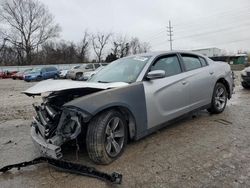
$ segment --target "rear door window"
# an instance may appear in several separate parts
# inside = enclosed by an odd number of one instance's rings
[[[200,68],[202,67],[202,65],[200,61],[198,56],[188,55],[182,54],[183,63],[186,69],[186,71],[188,71]]]

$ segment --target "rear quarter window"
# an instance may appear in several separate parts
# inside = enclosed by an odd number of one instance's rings
[[[205,59],[201,57],[199,57],[200,63],[201,61],[202,66],[207,66],[207,63]]]

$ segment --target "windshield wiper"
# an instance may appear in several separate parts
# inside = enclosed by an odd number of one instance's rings
[[[96,81],[99,83],[109,83],[111,82],[103,81]]]

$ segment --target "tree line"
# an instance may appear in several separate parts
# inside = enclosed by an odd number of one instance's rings
[[[4,0],[0,5],[0,65],[14,65],[49,64],[69,64],[93,62],[108,62],[133,54],[141,53],[149,51],[150,47],[149,43],[142,42],[136,37],[129,38],[121,34],[108,33],[100,32],[92,33],[85,30],[78,42],[72,42],[63,40],[59,38],[61,30],[60,26],[55,23],[53,15],[52,15],[44,4],[37,0]],[[94,58],[91,59],[91,53]]]

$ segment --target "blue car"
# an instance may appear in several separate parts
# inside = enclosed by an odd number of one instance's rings
[[[24,80],[28,82],[31,81],[38,81],[52,78],[56,78],[55,79],[59,77],[59,72],[57,68],[53,67],[45,67],[43,68],[36,68],[32,70],[32,71],[27,74],[24,75]]]

